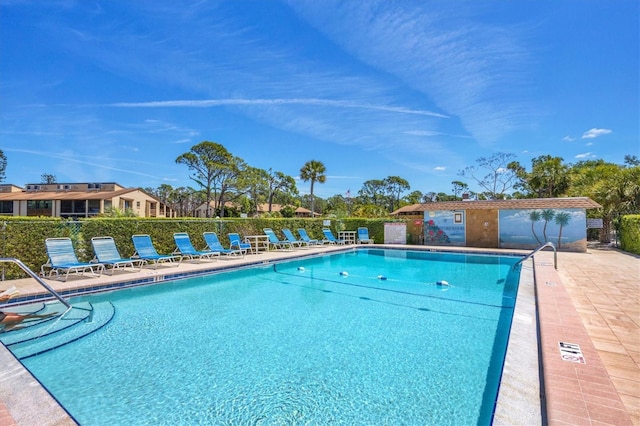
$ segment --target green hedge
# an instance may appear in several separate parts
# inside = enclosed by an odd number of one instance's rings
[[[196,248],[205,248],[202,232],[216,232],[224,246],[228,246],[228,233],[236,232],[242,235],[263,235],[263,228],[272,228],[282,239],[281,228],[289,228],[297,235],[297,228],[306,228],[311,238],[322,239],[323,219],[288,218],[212,219],[106,218],[95,218],[72,221],[55,218],[7,217],[0,220],[0,257],[18,258],[34,271],[38,272],[47,259],[44,239],[55,237],[70,237],[80,261],[89,261],[94,257],[90,238],[98,236],[113,236],[122,257],[132,256],[134,252],[131,236],[135,234],[150,234],[159,253],[171,253],[175,248],[173,232],[188,232]],[[368,227],[370,236],[377,242],[384,242],[384,223],[398,221],[391,219],[372,219],[348,218],[346,219],[331,219],[330,227],[334,233],[344,230],[355,230],[361,226]],[[4,279],[20,278],[27,276],[13,264],[3,263],[2,271]]]
[[[627,215],[622,217],[621,222],[620,235],[621,233],[621,248],[628,252],[640,255],[640,215]]]

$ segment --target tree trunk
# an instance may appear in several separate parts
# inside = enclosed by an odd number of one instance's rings
[[[611,228],[612,222],[610,217],[608,216],[607,216],[603,218],[603,227],[600,231],[600,242],[603,243],[607,243],[607,244],[611,242],[610,233],[611,235]]]

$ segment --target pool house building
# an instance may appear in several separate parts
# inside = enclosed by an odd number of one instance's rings
[[[411,235],[415,235],[413,244],[515,249],[534,249],[547,242],[551,242],[560,250],[566,251],[585,252],[587,248],[587,210],[601,208],[599,204],[586,197],[554,198],[434,202],[405,206],[391,213],[396,217],[410,219],[407,231]]]

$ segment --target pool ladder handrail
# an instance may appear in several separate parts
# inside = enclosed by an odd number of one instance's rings
[[[43,287],[50,293],[69,310],[73,307],[59,294],[43,280],[34,272],[20,260],[15,258],[0,258],[0,263],[13,263],[17,265],[26,273],[33,278]]]
[[[533,250],[533,251],[515,263],[514,267],[528,259],[538,252],[547,247],[551,247],[553,249],[554,253],[554,267],[557,271],[557,251],[555,245],[551,242],[546,242],[546,243]]]

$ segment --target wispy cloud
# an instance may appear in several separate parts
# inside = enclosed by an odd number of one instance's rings
[[[439,171],[443,171],[447,169],[446,167],[442,166],[438,166],[434,168],[434,170]]]
[[[591,158],[595,158],[595,156],[594,154],[590,152],[585,152],[587,153],[578,154],[574,157],[577,159]]]
[[[401,2],[378,2],[374,7],[366,3],[309,1],[290,1],[289,5],[305,20],[364,63],[390,74],[434,101],[448,113],[459,117],[467,130],[481,142],[490,142],[498,139],[511,129],[523,123],[525,114],[532,112],[525,102],[527,89],[526,84],[530,60],[527,48],[519,44],[521,29],[480,24],[474,21],[470,13],[436,13],[427,5],[421,9],[412,2],[410,7]],[[471,3],[465,3],[466,9]]]
[[[414,136],[427,137],[444,136],[451,137],[468,139],[472,139],[472,137],[468,135],[464,135],[450,134],[434,131],[428,130],[411,130],[402,132],[404,134]]]
[[[575,140],[576,139],[570,136],[565,136],[562,140],[567,142],[571,142]]]
[[[450,118],[446,115],[426,110],[417,110],[408,108],[377,105],[356,103],[347,101],[309,98],[307,99],[226,99],[192,100],[156,101],[146,102],[125,102],[109,104],[106,106],[117,107],[125,107],[129,108],[138,107],[148,108],[163,107],[206,107],[229,106],[239,106],[288,105],[325,106],[340,108],[347,108],[366,109],[406,114],[422,115],[441,118]]]
[[[22,149],[7,148],[5,151],[12,152],[17,152],[32,155],[42,156],[48,158],[81,164],[91,166],[96,168],[125,173],[158,179],[163,179],[160,177],[140,172],[136,170],[126,169],[107,165],[107,160],[112,163],[113,159],[107,159],[103,157],[94,157],[94,161],[88,161],[78,157],[73,154],[56,153]]]
[[[444,136],[470,138],[475,135],[448,135],[441,128],[453,128],[449,114],[422,89],[415,86],[423,77],[414,75],[411,79],[389,73],[387,69],[365,65],[360,56],[336,47],[336,43],[299,19],[287,4],[277,3],[272,6],[296,23],[293,27],[278,26],[278,38],[272,38],[271,24],[253,22],[232,2],[224,6],[208,2],[201,2],[189,9],[171,4],[150,7],[144,3],[132,3],[126,7],[127,12],[156,24],[141,34],[135,26],[123,26],[109,19],[99,19],[92,25],[76,23],[72,29],[65,20],[49,22],[51,37],[67,51],[129,81],[140,81],[151,87],[163,86],[163,93],[189,93],[188,98],[171,99],[154,97],[150,100],[124,97],[121,102],[74,105],[87,109],[124,108],[223,108],[228,112],[246,117],[252,122],[318,141],[346,145],[356,145],[388,155],[415,156],[416,152],[450,156],[452,149],[436,141],[420,146],[409,132],[413,129]],[[102,134],[114,137],[142,136],[143,132],[175,132],[171,140],[176,144],[186,144],[199,135],[184,134],[189,128],[175,128],[150,121],[136,126],[118,127]],[[279,38],[288,31],[292,33],[283,44]],[[332,55],[319,54],[318,50],[332,51]],[[347,42],[355,29],[348,29]],[[495,122],[493,128],[500,129],[505,127]],[[394,145],[394,152],[389,152],[389,145]],[[411,63],[416,58],[403,58]],[[82,3],[79,8],[89,8]]]
[[[587,139],[594,138],[608,134],[612,133],[612,130],[608,129],[592,128],[584,133],[582,136],[582,139]]]

